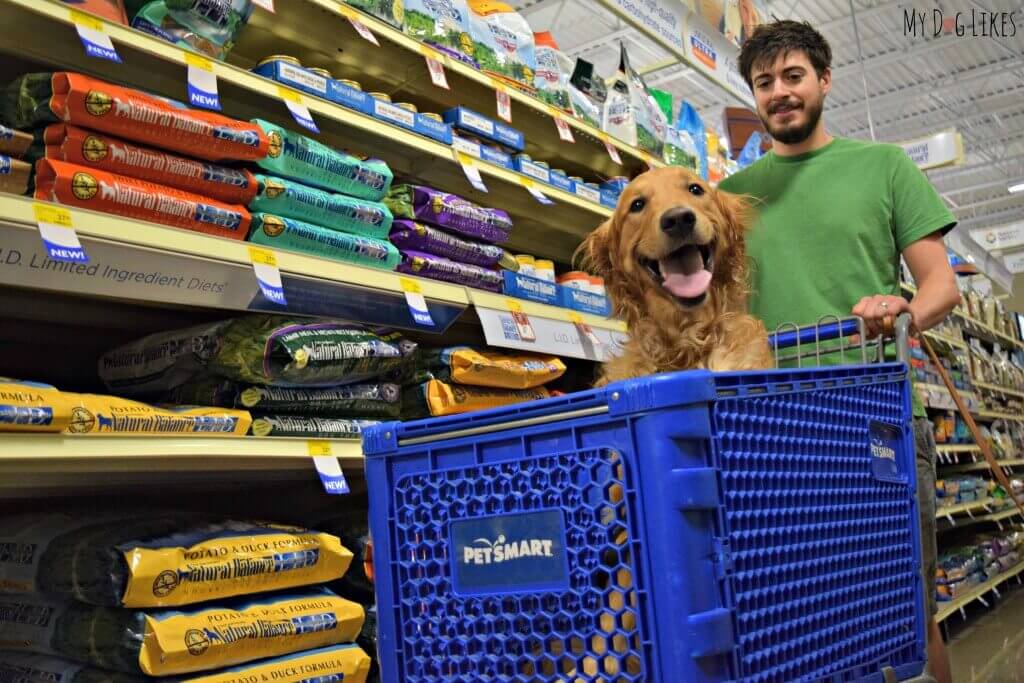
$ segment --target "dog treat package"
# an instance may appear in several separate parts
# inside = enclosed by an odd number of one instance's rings
[[[215,59],[224,60],[233,46],[238,34],[250,17],[254,7],[252,0],[217,0],[213,2],[206,0],[154,0],[143,5],[132,17],[132,27],[151,34],[184,48],[196,51]]]
[[[603,130],[628,144],[636,146],[660,157],[662,153],[662,146],[657,138],[654,119],[656,106],[648,96],[646,85],[640,75],[634,71],[630,65],[624,45],[620,45],[620,65],[604,106]]]
[[[270,437],[275,436],[286,437],[349,439],[360,439],[364,428],[379,424],[380,421],[274,414],[260,416],[253,421],[252,434],[261,437]]]
[[[479,207],[461,197],[418,185],[400,185],[394,187],[384,201],[395,217],[420,221],[435,225],[471,238],[496,243],[507,241],[513,225],[508,214],[503,210]]]
[[[0,614],[0,640],[10,649],[56,655],[124,673],[165,676],[212,670],[253,661],[354,641],[362,629],[365,609],[320,587],[299,593],[277,593],[255,600],[237,600],[178,611],[118,609],[61,601],[35,595],[5,596]]]
[[[0,124],[0,154],[16,158],[24,158],[33,144],[33,136],[27,132],[17,131]]]
[[[253,121],[269,139],[269,150],[266,157],[257,161],[258,166],[266,172],[325,190],[371,201],[379,201],[388,193],[394,175],[384,162],[373,159],[362,161],[353,156],[332,149],[312,139],[263,120],[257,119]]]
[[[500,292],[503,285],[503,277],[499,271],[458,262],[430,254],[404,249],[401,253],[401,261],[397,268],[398,272],[406,273],[495,292]]]
[[[401,259],[397,248],[387,241],[348,233],[266,213],[255,213],[252,220],[253,229],[249,239],[253,243],[306,253],[328,259],[392,271]]]
[[[368,14],[372,15],[397,28],[402,29],[405,9],[405,5],[402,0],[343,0],[347,4],[357,8]]]
[[[525,18],[509,5],[493,0],[469,0],[471,34],[475,45],[475,58],[481,70],[514,83],[519,87],[532,91],[537,64],[533,32]]]
[[[313,188],[297,182],[270,176],[256,175],[259,192],[247,203],[250,211],[268,213],[358,235],[386,240],[392,223],[391,211],[381,203],[358,199]]]
[[[61,432],[71,420],[71,404],[66,395],[55,387],[47,384],[21,381],[0,377],[0,432],[14,431],[21,432]],[[0,583],[0,593],[4,587]]]
[[[422,223],[404,219],[394,221],[390,233],[390,242],[401,250],[410,250],[428,253],[455,261],[487,268],[495,268],[499,265],[514,264],[514,259],[502,248],[494,245],[471,241],[450,234]]]
[[[103,134],[64,124],[53,124],[45,129],[43,136],[46,158],[89,167],[174,188],[229,204],[244,205],[252,201],[257,191],[256,178],[246,169],[235,169],[183,157],[155,149],[138,146]]]
[[[470,10],[465,0],[404,0],[403,32],[421,41],[440,49],[458,60],[476,66],[475,55],[476,46],[471,35]]]
[[[68,434],[136,434],[194,436],[243,436],[247,433],[251,423],[251,415],[246,411],[221,408],[196,407],[160,408],[127,399],[112,396],[69,393],[65,391],[64,395],[70,406],[71,418],[63,433]]]
[[[503,353],[487,350],[478,350],[463,345],[443,349],[423,350],[422,363],[437,379],[458,384],[497,388],[524,390],[541,386],[557,379],[565,373],[566,367],[563,361],[557,357],[526,354]]]
[[[111,134],[119,138],[153,146],[210,161],[230,160],[253,161],[266,157],[270,142],[259,126],[210,112],[189,109],[178,103],[132,89],[114,85],[74,72],[26,74],[11,83],[4,94],[3,113],[6,122],[16,128],[27,129],[43,124],[64,122]]]
[[[524,390],[499,389],[452,384],[435,379],[420,386],[418,399],[426,404],[430,416],[436,417],[466,413],[547,398],[551,396],[550,392],[543,387]]]
[[[35,198],[165,225],[230,239],[244,240],[249,230],[251,219],[249,212],[242,206],[228,204],[173,188],[84,166],[47,159],[37,162]]]
[[[0,535],[0,542],[12,547],[36,549],[27,557],[0,556],[0,590],[10,593],[42,593],[99,606],[120,606],[133,608],[172,607],[268,591],[295,588],[335,580],[344,575],[353,557],[336,536],[296,527],[239,521],[212,521],[190,514],[149,515],[124,519],[85,518],[53,513],[17,516]]]

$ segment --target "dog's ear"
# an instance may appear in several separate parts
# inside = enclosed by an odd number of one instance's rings
[[[753,225],[753,212],[752,199],[744,195],[738,195],[719,190],[715,191],[715,199],[722,215],[728,223],[728,228],[735,238],[739,239]]]
[[[611,227],[611,219],[603,223],[590,233],[577,250],[574,258],[584,270],[596,276],[605,277],[612,268],[612,263],[610,251]]]

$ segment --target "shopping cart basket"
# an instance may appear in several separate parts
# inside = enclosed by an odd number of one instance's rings
[[[835,367],[724,373],[689,371],[648,377],[547,400],[459,416],[376,426],[364,435],[377,589],[381,670],[384,683],[471,681],[634,681],[672,683],[716,681],[901,681],[921,674],[924,662],[924,616],[909,383],[905,363],[879,362]],[[810,342],[845,338],[859,329],[856,321],[834,321],[807,329],[783,330],[772,343],[804,356]],[[871,354],[862,333],[858,351]]]

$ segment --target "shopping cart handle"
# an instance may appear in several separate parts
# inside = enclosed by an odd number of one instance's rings
[[[825,323],[817,327],[813,325],[805,327],[780,330],[768,336],[769,346],[774,349],[789,348],[798,345],[812,345],[817,341],[824,341],[851,336],[859,332],[858,319],[852,318],[837,322]]]

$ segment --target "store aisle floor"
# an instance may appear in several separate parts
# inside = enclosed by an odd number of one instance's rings
[[[1015,586],[1005,591],[999,608],[974,618],[969,625],[961,629],[954,628],[950,648],[953,678],[954,683],[1024,683],[1024,589]],[[960,617],[953,616],[954,621]]]

